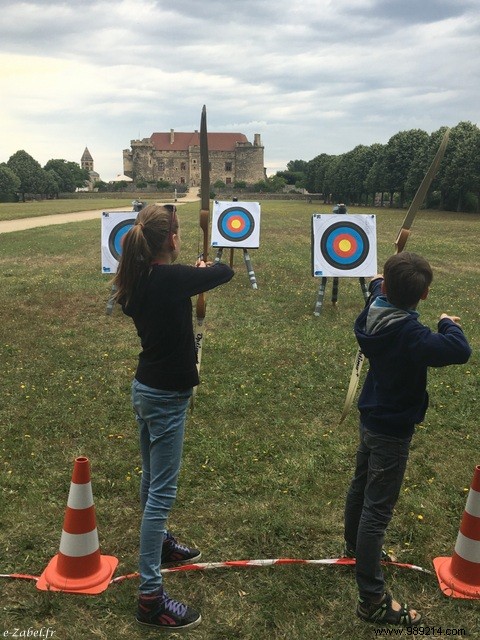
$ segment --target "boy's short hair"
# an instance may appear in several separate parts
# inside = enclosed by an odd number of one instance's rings
[[[385,264],[383,273],[384,277],[384,283],[387,299],[390,303],[399,308],[404,309],[410,309],[416,307],[422,296],[431,284],[433,277],[432,269],[426,259],[414,253],[408,252],[401,252],[390,257]]]

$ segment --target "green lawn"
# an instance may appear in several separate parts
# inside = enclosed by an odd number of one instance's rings
[[[67,213],[90,210],[116,208],[126,206],[131,211],[132,197],[124,197],[110,198],[80,199],[48,200],[34,201],[23,203],[0,203],[0,220],[10,220],[42,216]]]
[[[356,348],[351,324],[364,304],[357,279],[341,279],[338,307],[330,305],[330,281],[321,317],[312,316],[320,280],[311,277],[310,225],[312,213],[322,210],[320,205],[294,202],[266,202],[262,204],[261,248],[250,252],[259,288],[251,289],[240,251],[235,254],[236,275],[232,282],[208,294],[202,377],[193,414],[189,416],[178,499],[170,520],[171,530],[184,541],[201,547],[204,561],[290,557],[309,559],[338,557],[341,552],[344,498],[353,468],[357,434],[356,409],[338,426]],[[100,268],[100,220],[0,235],[0,354],[2,365],[2,401],[0,405],[0,443],[2,454],[0,517],[0,574],[40,574],[58,549],[75,456],[88,456],[92,467],[92,483],[102,552],[120,559],[115,576],[136,572],[140,515],[138,496],[140,466],[136,430],[129,402],[129,389],[139,347],[132,323],[116,308],[112,317],[104,314],[111,284]],[[415,436],[403,491],[387,536],[387,546],[400,560],[433,570],[432,558],[452,554],[475,465],[480,464],[480,433],[475,412],[478,402],[478,349],[480,342],[478,271],[478,216],[420,211],[406,248],[428,256],[435,273],[431,294],[420,309],[423,322],[434,328],[441,312],[459,315],[475,353],[467,365],[431,371],[429,379],[430,410]],[[191,635],[201,640],[306,640],[375,637],[374,628],[355,617],[356,587],[352,568],[296,565],[169,574],[164,578],[170,594],[201,609],[204,622]],[[0,631],[48,627],[55,631],[54,640],[83,638],[124,639],[155,637],[134,622],[137,580],[129,579],[96,596],[39,592],[31,581],[0,578]],[[446,598],[440,591],[435,575],[388,567],[385,571],[392,594],[421,610],[426,626],[465,630],[471,638],[480,637],[479,602]],[[181,207],[182,261],[193,263],[199,252],[198,202]],[[405,211],[377,211],[379,269],[390,254]]]

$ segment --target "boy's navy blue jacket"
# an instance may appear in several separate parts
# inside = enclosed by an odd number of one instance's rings
[[[415,425],[423,421],[428,406],[427,379],[427,368],[466,363],[470,356],[471,350],[461,328],[454,322],[446,318],[439,321],[437,334],[420,323],[417,311],[400,309],[389,304],[385,296],[380,295],[383,279],[379,278],[370,283],[371,296],[367,305],[355,322],[354,331],[361,350],[369,361],[369,370],[358,403],[362,424],[371,431],[399,438],[407,438],[413,434]]]

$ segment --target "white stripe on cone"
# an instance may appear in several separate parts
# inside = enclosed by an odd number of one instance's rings
[[[67,503],[67,506],[73,509],[83,509],[88,508],[94,505],[91,482],[84,484],[77,484],[72,482],[70,486],[70,490]]]
[[[89,555],[99,550],[99,541],[97,527],[93,531],[81,534],[72,534],[62,531],[59,550],[63,555],[71,557],[80,557]]]

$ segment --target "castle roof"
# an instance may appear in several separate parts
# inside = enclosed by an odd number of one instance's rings
[[[192,146],[200,146],[200,137],[198,131],[188,133],[186,132],[176,132],[172,131],[166,132],[153,133],[150,138],[153,145],[156,150],[161,151],[171,150],[176,151],[186,151]],[[236,148],[237,144],[249,144],[245,135],[240,133],[208,133],[208,145],[209,151],[232,151]]]

